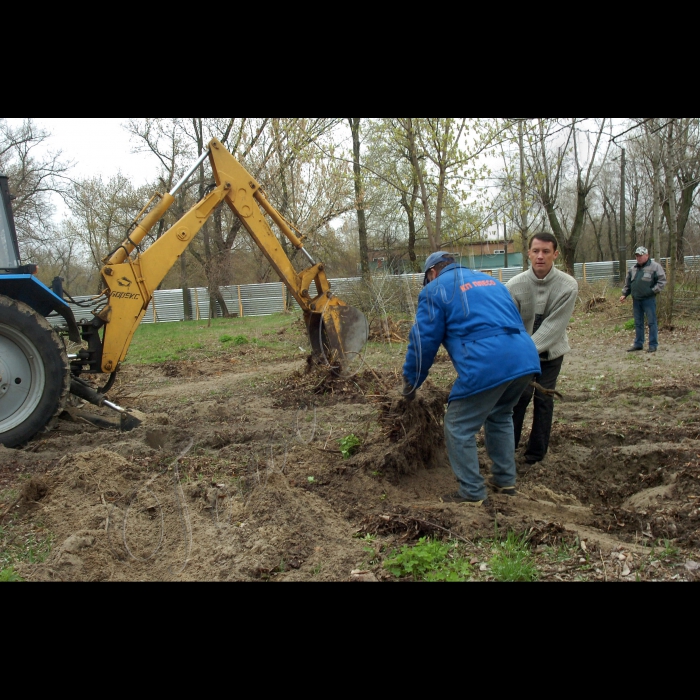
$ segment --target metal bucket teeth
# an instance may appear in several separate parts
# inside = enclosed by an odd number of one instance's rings
[[[313,352],[317,359],[327,365],[338,375],[347,376],[357,370],[362,361],[364,348],[369,334],[369,327],[365,315],[359,310],[351,306],[328,304],[322,314],[312,313],[307,315],[307,326]]]

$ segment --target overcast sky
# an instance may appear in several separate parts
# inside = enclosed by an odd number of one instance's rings
[[[129,179],[135,187],[141,186],[157,175],[157,162],[153,156],[133,153],[133,144],[127,131],[121,126],[127,122],[127,118],[33,118],[34,123],[51,134],[41,147],[52,152],[61,150],[61,160],[75,163],[69,174],[77,178],[100,176],[107,180],[120,172]],[[62,218],[67,212],[60,197],[55,197],[56,219]],[[7,123],[13,126],[22,125],[22,118],[7,118]]]
[[[102,175],[106,179],[115,175],[120,171],[132,180],[135,186],[141,186],[158,171],[155,159],[144,154],[134,154],[129,135],[121,125],[127,122],[127,118],[33,118],[34,122],[51,134],[46,143],[50,150],[61,150],[63,159],[75,162],[74,175],[82,177]],[[7,119],[12,124],[22,123],[22,119]]]
[[[72,177],[84,177],[101,176],[106,180],[120,172],[131,180],[132,184],[137,187],[153,180],[158,172],[158,161],[151,155],[133,153],[134,144],[123,126],[128,120],[127,118],[32,118],[34,122],[51,134],[46,143],[46,148],[53,151],[61,150],[63,160],[75,162],[71,173]],[[57,218],[59,219],[67,213],[60,198],[56,198]],[[7,118],[7,122],[12,125],[20,125],[23,119]]]

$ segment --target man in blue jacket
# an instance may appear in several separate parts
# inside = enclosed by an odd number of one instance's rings
[[[414,398],[416,389],[425,381],[440,345],[444,344],[458,375],[451,392],[444,424],[447,451],[459,488],[457,492],[443,497],[442,501],[480,505],[487,499],[487,490],[479,469],[476,435],[484,426],[487,451],[492,462],[490,487],[497,493],[515,495],[516,473],[514,437],[512,415],[514,406],[527,386],[540,369],[539,357],[534,343],[525,329],[519,313],[506,287],[488,275],[457,265],[451,254],[440,251],[429,255],[424,267],[424,287],[419,296],[416,320],[411,332],[403,372],[404,381],[403,394],[409,401]]]

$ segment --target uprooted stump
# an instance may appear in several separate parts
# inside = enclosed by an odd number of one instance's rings
[[[447,536],[454,536],[451,522],[435,513],[425,514],[418,512],[409,513],[405,508],[398,507],[392,513],[384,514],[368,515],[362,520],[357,535],[365,535],[398,536],[400,542],[415,541],[423,537],[437,537],[442,539]]]
[[[449,466],[445,445],[443,421],[448,392],[423,387],[412,402],[399,395],[389,396],[380,404],[379,422],[384,440],[380,444],[368,445],[363,452],[352,459],[354,465],[396,476],[414,474],[420,469],[432,469],[438,467]]]
[[[275,401],[275,406],[285,408],[299,406],[326,406],[341,403],[367,403],[367,396],[374,398],[380,392],[384,393],[391,390],[397,381],[394,375],[382,375],[368,368],[348,377],[337,376],[330,368],[317,364],[309,356],[305,370],[296,370],[278,381],[277,387],[272,389],[271,393]]]
[[[568,544],[571,540],[575,540],[575,536],[568,532],[560,523],[552,522],[535,521],[524,534],[524,539],[529,543],[532,548],[542,545],[552,547],[557,547],[564,543]]]
[[[591,312],[602,311],[605,309],[607,302],[607,298],[603,297],[594,296],[583,304],[583,308],[586,313]]]
[[[406,343],[413,321],[401,321],[397,322],[390,318],[373,319],[370,323],[369,334],[368,341],[388,343]]]

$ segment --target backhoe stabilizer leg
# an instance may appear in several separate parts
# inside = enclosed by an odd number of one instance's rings
[[[72,377],[70,392],[75,395],[99,407],[105,406],[120,414],[120,429],[125,432],[132,430],[142,424],[146,420],[147,415],[135,409],[126,409],[108,400],[101,394],[78,378]]]

